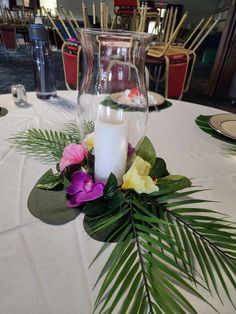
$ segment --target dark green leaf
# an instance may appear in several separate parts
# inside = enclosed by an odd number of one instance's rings
[[[117,193],[118,185],[117,179],[115,175],[112,172],[108,178],[107,182],[104,189],[104,195],[105,199],[108,199],[114,196],[115,193]]]
[[[170,175],[163,178],[159,178],[157,183],[160,189],[176,188],[174,189],[179,190],[192,186],[191,185],[191,181],[187,178],[183,176],[177,175]]]
[[[141,273],[139,272],[134,279],[134,280],[125,299],[120,310],[120,314],[127,314],[128,310],[128,309],[137,295],[137,287],[138,287],[141,280]]]
[[[154,148],[150,140],[145,136],[143,140],[136,151],[136,155],[140,157],[151,164],[151,167],[153,167],[156,161],[156,153]]]
[[[130,314],[135,314],[139,313],[142,314],[139,311],[141,304],[143,300],[146,300],[145,291],[144,292],[144,287],[142,284],[139,288],[138,286],[136,297],[133,303],[132,307],[130,311]]]
[[[107,295],[106,294],[106,299],[101,309],[100,308],[100,313],[102,313],[102,312],[110,300],[114,295],[115,291],[119,288],[119,286],[124,280],[127,274],[127,270],[133,267],[134,264],[137,256],[137,252],[136,251],[131,254],[122,266],[123,266],[120,271],[116,279],[112,282],[112,286]],[[111,283],[111,279],[110,282],[108,283]],[[98,302],[97,305],[99,304]]]
[[[116,296],[109,309],[110,312],[112,312],[118,303],[119,302],[126,291],[129,285],[130,286],[131,286],[134,278],[138,272],[138,271],[140,267],[139,263],[135,263],[128,272],[124,280],[123,280],[118,292],[117,292]]]
[[[52,170],[53,169],[50,169],[40,178],[36,185],[37,188],[48,190],[51,190],[55,188],[60,186],[61,191],[64,187],[64,180],[63,176],[57,173],[58,174],[54,174]]]
[[[66,194],[64,190],[60,191],[46,190],[39,189],[34,187],[29,196],[28,201],[28,206],[30,213],[44,222],[50,224],[57,225],[64,224],[76,218],[80,214],[80,210],[77,208],[71,208],[67,207]]]
[[[169,175],[169,173],[167,169],[165,161],[161,158],[157,157],[159,158],[156,158],[155,163],[153,166],[149,175],[152,177],[161,178]]]
[[[129,209],[121,211],[115,214],[110,214],[105,217],[107,218],[97,218],[97,219],[88,215],[85,215],[83,223],[85,229],[89,236],[98,241],[106,242],[109,241],[113,242],[118,240],[120,236],[127,226],[127,225],[129,221],[129,216],[127,215],[129,211]],[[119,226],[123,226],[123,227],[117,235],[116,231],[121,227]]]

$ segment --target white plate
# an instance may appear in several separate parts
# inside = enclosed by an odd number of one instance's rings
[[[117,92],[119,93],[114,93],[110,95],[111,99],[115,102],[125,105],[134,104],[127,95],[123,92]],[[150,99],[149,106],[159,106],[163,104],[165,100],[165,98],[161,95],[157,93],[149,91],[148,92],[148,98]]]
[[[212,116],[209,120],[209,125],[218,132],[228,137],[236,140],[236,114],[219,114]]]
[[[149,103],[149,106],[158,106],[162,105],[165,101],[165,98],[161,95],[157,93],[149,91],[148,92],[148,99],[150,96],[153,97],[155,100],[155,102],[151,103],[153,102]]]

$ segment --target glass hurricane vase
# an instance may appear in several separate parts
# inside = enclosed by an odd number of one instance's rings
[[[83,73],[78,98],[78,120],[80,125],[87,121],[94,121],[94,134],[95,142],[94,146],[95,162],[95,178],[106,181],[111,172],[117,177],[118,183],[121,183],[122,177],[126,170],[127,166],[127,156],[131,154],[143,138],[146,131],[148,112],[146,82],[145,81],[145,61],[146,53],[152,38],[150,34],[136,32],[112,31],[103,31],[95,29],[82,29],[80,32],[80,39],[83,52]]]

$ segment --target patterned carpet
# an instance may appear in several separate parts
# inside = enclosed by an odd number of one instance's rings
[[[7,56],[3,48],[0,45],[0,94],[9,93],[10,91],[10,86],[14,84],[21,84],[25,85],[27,91],[35,91],[35,86],[33,72],[32,61],[30,57],[30,51],[27,51],[26,47],[20,46],[16,53],[13,52],[9,53],[9,62]],[[57,90],[61,90],[66,89],[64,81],[63,65],[62,64],[61,53],[58,51],[53,51],[52,54],[53,54],[54,68],[55,72],[56,86]]]
[[[30,58],[30,51],[27,51],[26,46],[20,46],[16,53],[10,53],[8,61],[5,51],[0,44],[0,94],[9,93],[10,91],[10,86],[14,84],[21,84],[25,85],[27,91],[34,91],[35,89],[33,73],[32,62]],[[200,61],[195,66],[189,90],[183,97],[183,100],[225,110],[231,112],[236,113],[236,105],[231,104],[230,101],[210,97],[205,95],[207,83],[209,79],[211,69],[211,65],[201,63]],[[64,76],[61,55],[60,51],[53,51],[53,57],[55,72],[56,86],[57,90],[67,89],[64,82]]]

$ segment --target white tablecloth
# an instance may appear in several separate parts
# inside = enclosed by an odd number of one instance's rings
[[[82,225],[82,214],[75,220],[63,226],[53,226],[42,223],[31,215],[27,208],[27,199],[32,187],[38,179],[50,166],[31,159],[11,148],[7,139],[18,132],[30,128],[37,128],[60,129],[67,122],[75,118],[75,107],[77,96],[76,92],[61,91],[59,100],[49,102],[37,99],[34,92],[27,95],[30,106],[26,108],[20,108],[15,106],[10,95],[0,95],[0,105],[8,108],[9,114],[0,118],[0,258],[0,314],[92,314],[92,305],[97,291],[92,292],[92,287],[104,262],[105,257],[100,258],[92,268],[87,268],[100,247],[100,243],[90,239],[84,231]],[[235,203],[236,183],[236,159],[222,154],[222,143],[206,134],[197,127],[194,121],[199,114],[214,114],[220,112],[215,109],[179,101],[172,101],[173,105],[169,108],[161,111],[150,113],[147,134],[154,144],[158,155],[166,160],[169,171],[173,174],[182,174],[192,178],[194,185],[199,185],[209,190],[197,196],[220,201],[209,205],[212,209],[220,211],[229,215],[236,221]],[[236,313],[226,297],[224,308],[217,299],[208,298],[218,308],[221,313],[228,314]],[[199,313],[215,313],[211,308],[189,296]]]

